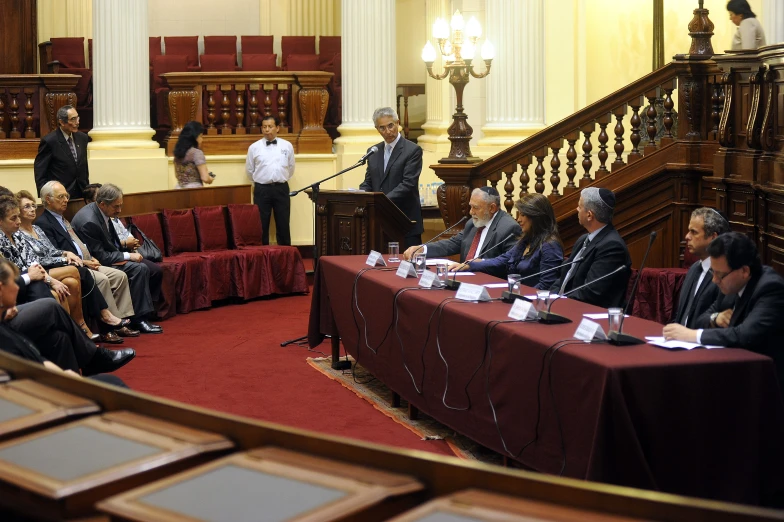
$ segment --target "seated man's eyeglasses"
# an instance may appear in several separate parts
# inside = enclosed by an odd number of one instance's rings
[[[720,272],[714,270],[713,273],[714,278],[716,278],[718,282],[721,282],[722,280],[738,269],[733,269],[728,272],[724,273]]]
[[[376,127],[379,132],[390,131],[391,131],[396,128],[397,128],[398,124],[397,122],[392,122],[386,125],[381,125]]]
[[[67,194],[62,194],[53,196],[55,200],[56,199],[62,201],[67,200],[71,199],[70,198],[69,194],[65,193]]]

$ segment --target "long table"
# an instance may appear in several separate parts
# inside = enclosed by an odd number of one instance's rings
[[[784,491],[784,409],[772,359],[741,349],[671,351],[649,345],[621,346],[573,341],[573,334],[584,313],[606,311],[568,298],[554,303],[552,311],[571,317],[573,323],[554,325],[525,322],[504,323],[511,305],[500,301],[478,303],[454,301],[454,291],[417,289],[417,279],[396,277],[395,272],[367,267],[364,256],[330,256],[320,258],[315,281],[309,336],[312,345],[319,343],[324,330],[333,332],[333,361],[339,353],[338,334],[346,351],[377,378],[418,409],[481,444],[537,471],[594,481],[750,504],[767,503]],[[661,324],[632,317],[624,322],[624,331],[638,337],[661,334]],[[461,279],[476,284],[499,283],[498,279],[483,273]],[[491,297],[498,298],[504,289],[489,289]]]

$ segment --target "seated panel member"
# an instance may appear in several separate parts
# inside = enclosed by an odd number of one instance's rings
[[[782,348],[784,329],[781,313],[784,308],[784,280],[773,268],[762,265],[755,243],[742,233],[729,232],[714,239],[708,248],[713,272],[713,281],[721,293],[709,309],[697,319],[694,330],[678,324],[666,325],[663,332],[665,338],[702,344],[744,348],[771,357],[777,366],[780,385],[784,384],[784,352]]]
[[[713,277],[710,266],[711,262],[708,253],[708,247],[713,240],[720,235],[729,231],[729,225],[726,219],[717,211],[709,207],[697,208],[692,212],[686,237],[688,251],[701,260],[690,267],[683,284],[679,299],[678,307],[674,316],[672,322],[693,328],[697,318],[711,306],[719,294],[719,290],[712,281]]]
[[[506,278],[508,274],[519,274],[524,277],[563,264],[563,248],[558,232],[553,209],[547,197],[537,193],[528,193],[516,202],[517,222],[522,229],[522,235],[514,247],[497,257],[489,259],[466,262],[469,271],[486,272],[501,278]],[[558,277],[558,271],[554,270],[545,274],[525,279],[521,283],[540,289],[549,289]]]
[[[481,253],[484,259],[493,258],[511,249],[515,244],[522,231],[519,224],[506,212],[500,209],[500,195],[495,188],[487,186],[474,189],[469,200],[469,212],[472,219],[467,222],[463,230],[450,238],[440,240],[427,245],[418,245],[407,248],[403,255],[407,261],[416,253],[424,252],[429,258],[438,258],[460,254],[460,261],[464,262],[468,259],[473,259],[475,255]],[[513,235],[500,245],[488,251],[483,253],[483,249],[497,244],[511,234]]]
[[[145,317],[154,312],[153,300],[160,295],[162,272],[158,265],[144,259],[139,253],[123,251],[114,227],[111,222],[112,217],[119,216],[123,203],[123,194],[120,188],[112,184],[104,184],[97,192],[96,201],[85,206],[73,217],[72,226],[77,235],[84,243],[95,258],[104,266],[111,266],[124,272],[128,277],[135,315],[132,318],[132,329],[145,333],[162,333],[162,327],[146,322]]]
[[[627,267],[613,276],[601,280],[570,295],[571,298],[605,308],[621,306],[624,302],[631,266],[631,260],[625,243],[611,223],[616,200],[613,192],[604,188],[589,187],[582,190],[577,209],[578,221],[588,233],[580,237],[575,243],[569,261],[575,262],[562,268],[559,279],[550,287],[551,292],[562,294],[612,272],[620,266]]]

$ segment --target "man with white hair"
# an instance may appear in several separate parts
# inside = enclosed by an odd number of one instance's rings
[[[621,266],[626,268],[611,276],[601,280],[571,294],[570,298],[607,308],[620,306],[624,304],[628,281],[631,271],[631,261],[626,244],[615,229],[611,222],[615,205],[615,196],[613,192],[604,188],[589,187],[582,190],[577,209],[577,215],[580,225],[588,231],[576,241],[569,259],[573,264],[563,267],[559,278],[550,289],[553,293],[563,294],[610,273]]]

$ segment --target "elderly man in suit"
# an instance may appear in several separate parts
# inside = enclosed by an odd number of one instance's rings
[[[57,115],[59,129],[53,131],[41,138],[37,155],[34,162],[34,175],[38,193],[47,181],[58,181],[64,185],[71,198],[81,198],[83,189],[89,184],[89,172],[87,158],[87,145],[89,140],[86,134],[79,132],[79,116],[75,108],[69,105],[65,105],[58,110]]]
[[[521,226],[506,212],[500,209],[500,195],[495,188],[487,186],[474,189],[469,200],[469,213],[472,219],[468,221],[461,232],[449,238],[426,245],[411,246],[404,253],[405,259],[410,260],[415,253],[424,252],[429,258],[451,256],[460,253],[460,263],[473,259],[480,253],[484,259],[496,257],[513,248],[516,242],[522,233]]]
[[[693,329],[695,322],[715,301],[719,293],[718,287],[712,282],[711,260],[708,254],[708,247],[713,240],[720,235],[729,231],[729,225],[726,219],[717,211],[709,207],[697,208],[692,212],[686,237],[688,251],[701,260],[693,264],[686,276],[681,291],[677,311],[671,321]]]
[[[623,265],[624,269],[614,274],[571,294],[571,298],[605,308],[620,306],[624,303],[631,266],[631,261],[626,244],[611,223],[616,200],[613,192],[604,188],[589,187],[582,190],[577,209],[577,215],[580,225],[588,231],[576,241],[569,260],[573,264],[562,267],[559,279],[551,286],[551,292],[563,294],[611,273]]]
[[[104,184],[96,193],[96,201],[85,206],[72,218],[72,226],[77,235],[84,243],[92,255],[104,266],[110,266],[122,271],[127,275],[135,314],[132,318],[131,327],[144,333],[162,333],[161,327],[147,322],[144,318],[154,312],[153,300],[159,298],[162,275],[161,267],[145,259],[139,253],[123,251],[111,219],[120,215],[123,203],[123,194],[120,188],[112,184]]]
[[[423,222],[418,188],[422,164],[423,151],[420,147],[404,138],[399,131],[399,119],[395,110],[389,107],[376,109],[373,115],[374,125],[385,141],[376,145],[381,152],[368,158],[365,178],[359,189],[364,191],[383,192],[415,225],[404,238],[405,248],[421,243],[421,235],[423,231]]]

